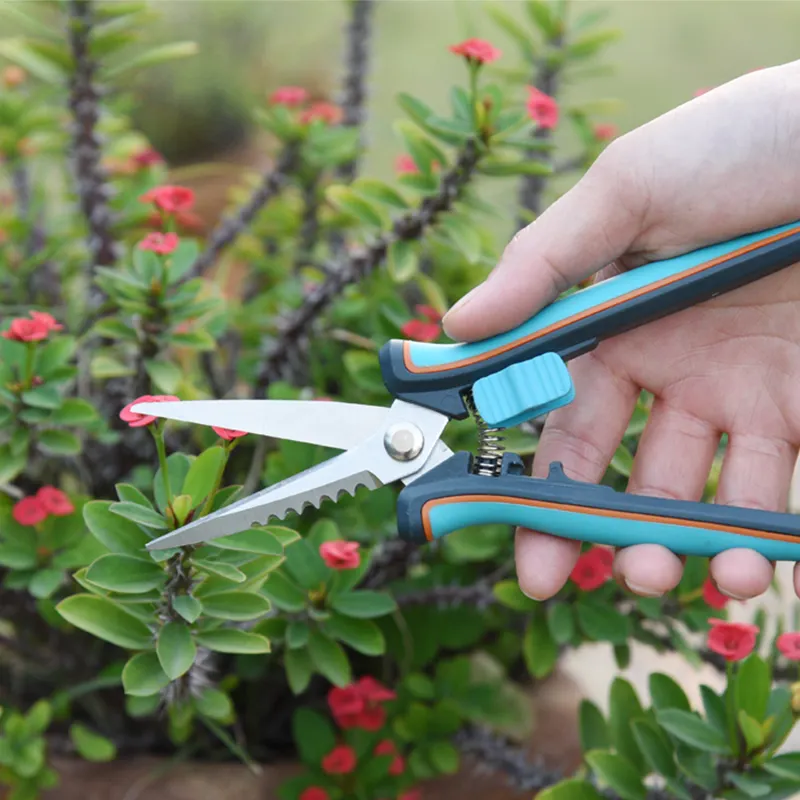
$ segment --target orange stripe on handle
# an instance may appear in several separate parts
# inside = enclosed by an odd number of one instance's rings
[[[407,371],[417,374],[443,372],[469,366],[493,358],[595,314],[667,286],[685,278],[705,271],[735,258],[796,234],[800,231],[800,227],[779,233],[678,273],[610,300],[561,320],[518,340],[503,345],[479,355],[442,365],[426,366],[418,366],[411,360],[410,341],[403,342],[403,360]]]
[[[800,544],[800,538],[796,536],[714,523],[707,523],[662,516],[620,511],[527,499],[505,497],[494,495],[462,495],[431,500],[425,503],[422,509],[423,530],[428,541],[434,541],[430,520],[430,513],[434,508],[442,505],[484,502],[500,503],[605,517],[674,525],[693,528],[698,528],[779,541]]]

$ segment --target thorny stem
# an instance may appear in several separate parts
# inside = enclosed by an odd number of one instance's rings
[[[287,142],[273,167],[262,175],[261,182],[242,206],[220,222],[209,236],[205,249],[198,257],[186,275],[184,281],[199,276],[215,262],[216,258],[238,238],[248,227],[260,210],[282,190],[299,161],[300,155],[300,146],[298,141]]]
[[[108,203],[111,192],[105,172],[101,165],[101,142],[96,130],[99,119],[99,90],[95,83],[97,64],[90,56],[90,43],[94,24],[93,15],[93,0],[68,0],[66,5],[68,35],[74,66],[70,82],[69,106],[73,117],[72,140],[74,173],[77,185],[81,210],[87,222],[89,231],[89,247],[92,259],[88,271],[90,278],[95,265],[109,266],[113,264],[118,253],[112,230],[113,222]],[[96,307],[102,300],[102,292],[90,281],[90,304]]]
[[[375,0],[350,0],[350,15],[346,31],[345,71],[343,81],[341,105],[343,114],[342,125],[359,129],[359,152],[363,146],[363,127],[365,119],[365,106],[369,65],[369,48],[372,30],[371,26]],[[340,166],[336,177],[345,182],[350,182],[355,178],[358,168],[359,157],[357,154],[352,160]]]
[[[519,205],[538,216],[542,209],[544,190],[547,184],[547,175],[525,175],[522,180],[519,195]],[[533,80],[534,87],[554,98],[559,88],[560,67],[546,60],[536,64]],[[552,130],[544,128],[538,128],[532,137],[544,143],[549,142],[552,137]],[[556,50],[560,50],[564,45],[563,34],[559,33],[551,38],[547,43]],[[524,220],[520,219],[517,227],[522,228],[528,223]],[[548,163],[549,158],[545,152],[543,159],[544,163]]]
[[[417,240],[436,222],[441,214],[449,210],[461,196],[471,177],[480,158],[480,152],[476,142],[471,140],[464,145],[454,167],[444,175],[437,193],[425,198],[418,208],[397,219],[390,230],[359,251],[344,255],[339,267],[329,266],[327,279],[312,290],[301,304],[282,325],[278,336],[264,362],[255,387],[256,394],[264,393],[270,383],[283,377],[287,368],[298,356],[313,325],[333,301],[350,285],[360,282],[375,270],[385,258],[389,247],[393,242]]]
[[[303,266],[313,255],[314,248],[317,242],[319,227],[319,216],[318,179],[316,176],[309,179],[302,188],[303,210],[301,224],[298,236],[295,265],[296,270]]]

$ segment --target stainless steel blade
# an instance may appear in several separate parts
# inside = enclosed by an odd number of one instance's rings
[[[206,400],[139,403],[131,408],[134,412],[171,420],[228,428],[254,434],[346,450],[361,444],[383,425],[389,413],[389,408],[376,406],[328,401],[259,400]]]
[[[373,489],[397,480],[409,483],[453,453],[438,439],[449,419],[440,413],[398,400],[391,407],[384,423],[372,436],[357,447],[254,494],[147,544],[149,550],[191,545],[244,531],[254,525],[263,525],[273,518],[282,519],[290,512],[300,512],[309,505],[318,508],[324,499],[337,500],[342,493],[353,495],[358,487]],[[424,444],[418,456],[408,461],[397,461],[389,455],[384,444],[384,434],[391,426],[410,422],[422,432]]]

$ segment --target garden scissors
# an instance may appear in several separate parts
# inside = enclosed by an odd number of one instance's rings
[[[392,340],[379,351],[384,384],[395,399],[389,408],[337,402],[264,400],[203,400],[136,404],[132,411],[161,418],[220,427],[340,449],[345,452],[150,542],[148,549],[164,549],[214,540],[284,516],[366,486],[369,490],[398,481],[404,484],[397,501],[397,527],[402,539],[423,543],[472,525],[510,524],[576,540],[621,547],[642,543],[659,543],[677,554],[709,556],[734,547],[752,548],[772,560],[800,560],[800,515],[635,495],[569,478],[558,461],[551,464],[546,479],[526,476],[519,455],[503,452],[500,432],[571,402],[575,391],[565,362],[594,348],[600,341],[741,286],[800,261],[800,221],[645,265],[560,298],[515,329],[479,342],[446,345]],[[478,432],[477,453],[453,452],[439,439],[449,420],[473,416]]]

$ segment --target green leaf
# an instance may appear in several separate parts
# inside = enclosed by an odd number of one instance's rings
[[[146,508],[152,509],[152,505],[146,496],[137,488],[130,484],[121,483],[116,485],[115,489],[121,502],[135,503]]]
[[[259,594],[241,591],[232,591],[211,594],[203,598],[203,608],[205,615],[226,620],[243,621],[254,619],[262,616],[268,612],[270,608],[269,600]]]
[[[552,174],[553,170],[552,166],[547,162],[530,159],[517,159],[513,160],[497,158],[487,158],[480,161],[477,171],[488,176],[501,177],[512,177],[521,175],[548,176]]]
[[[93,356],[90,365],[90,376],[99,380],[105,380],[117,377],[125,377],[133,374],[133,369],[120,361],[106,354],[99,353]]]
[[[660,725],[676,738],[697,749],[708,752],[722,754],[730,754],[730,748],[726,737],[698,716],[693,713],[675,709],[664,709],[656,712],[656,717]]]
[[[292,621],[287,625],[285,636],[286,642],[286,646],[291,649],[298,649],[306,646],[308,641],[309,629],[308,624],[302,621]]]
[[[776,776],[789,779],[800,783],[800,753],[786,753],[778,755],[763,763],[763,768],[767,771]]]
[[[480,259],[482,248],[482,244],[479,232],[471,221],[459,216],[448,214],[442,221],[442,226],[446,231],[453,242],[458,248],[470,264],[476,264]]]
[[[370,656],[382,655],[385,651],[386,646],[383,634],[378,626],[370,620],[349,617],[333,614],[322,623],[322,628],[325,633],[332,638],[341,641],[358,652]]]
[[[167,466],[171,489],[174,495],[182,494],[184,482],[191,465],[190,459],[184,453],[174,453],[167,457]],[[167,505],[163,479],[160,466],[155,475],[153,483],[153,491],[156,505],[162,513],[166,513]]]
[[[536,800],[603,800],[603,796],[589,783],[585,781],[577,779],[569,779],[547,788],[541,791],[536,794]]]
[[[387,270],[392,279],[398,283],[404,283],[411,279],[417,272],[419,264],[417,248],[414,243],[404,240],[395,240],[389,246],[387,260]]]
[[[375,179],[361,177],[355,180],[351,185],[352,189],[368,200],[374,200],[382,203],[388,206],[401,210],[407,210],[408,204],[402,196],[394,189],[385,183]]]
[[[215,539],[212,544],[219,549],[279,556],[283,555],[283,545],[268,528],[254,528],[243,532]]]
[[[531,611],[537,608],[541,604],[523,594],[516,580],[510,579],[496,583],[493,588],[493,594],[501,604],[516,611]]]
[[[369,226],[380,228],[384,226],[385,220],[377,210],[368,202],[359,196],[348,187],[341,185],[331,185],[325,192],[326,197],[331,204],[342,212]]]
[[[579,625],[585,634],[591,639],[598,641],[608,641],[614,644],[625,644],[630,636],[631,628],[630,618],[610,607],[582,599],[576,606]]]
[[[326,636],[318,630],[311,630],[309,637],[308,650],[312,663],[317,671],[335,685],[341,687],[345,686],[351,682],[351,670],[347,656],[339,644]]]
[[[182,371],[178,365],[158,359],[147,359],[144,363],[145,368],[155,387],[162,390],[165,394],[174,394],[178,389],[183,378]]]
[[[296,613],[304,610],[308,599],[306,593],[289,580],[282,572],[272,572],[262,590],[263,594],[269,598],[277,608],[290,613]]]
[[[583,699],[579,708],[579,729],[581,748],[584,752],[597,749],[607,749],[611,744],[608,726],[599,708],[589,700]]]
[[[445,741],[440,741],[430,744],[426,749],[426,754],[431,764],[436,768],[439,773],[452,775],[458,771],[460,759],[458,750],[449,742]]]
[[[195,622],[199,617],[203,610],[203,605],[198,599],[190,595],[178,595],[172,599],[172,606],[177,613],[190,624]]]
[[[651,768],[660,774],[668,778],[677,778],[678,771],[670,741],[657,729],[649,722],[642,720],[635,720],[632,724],[633,733],[640,750]]]
[[[572,640],[575,634],[575,618],[571,607],[565,603],[554,603],[547,608],[547,622],[550,633],[555,642],[561,645],[566,644]]]
[[[761,748],[765,740],[765,735],[759,722],[748,714],[745,710],[740,709],[737,716],[740,729],[744,737],[747,747],[748,752],[752,752]]]
[[[114,760],[117,751],[115,745],[108,739],[93,732],[85,726],[79,723],[75,723],[70,726],[70,737],[78,752],[84,759],[94,762],[106,762]]]
[[[66,79],[65,72],[50,60],[36,53],[22,36],[14,38],[7,38],[0,40],[0,55],[12,62],[22,67],[28,72],[44,82],[54,86],[62,86]]]
[[[196,240],[192,239],[181,238],[179,245],[173,253],[169,256],[167,272],[169,283],[173,284],[185,275],[196,261],[200,251],[199,244]],[[205,333],[205,331],[196,331],[195,333]],[[213,347],[213,338],[209,337],[211,339]]]
[[[380,617],[395,611],[397,607],[394,599],[389,593],[369,590],[357,590],[335,596],[331,602],[332,608],[345,616],[366,619]]]
[[[323,561],[318,549],[307,539],[301,539],[286,551],[286,559],[285,566],[288,573],[306,590],[318,589],[330,577],[330,571]]]
[[[64,581],[65,577],[64,573],[58,569],[43,569],[36,572],[31,579],[28,589],[31,594],[38,599],[43,599],[48,598],[61,586]]]
[[[181,494],[191,495],[193,505],[197,506],[210,494],[217,482],[221,471],[227,459],[227,453],[222,447],[214,446],[206,450],[194,459],[188,471],[181,489]],[[217,546],[221,546],[217,540],[213,543]],[[241,537],[246,534],[236,534]]]
[[[57,409],[62,403],[62,399],[61,395],[56,387],[48,385],[43,385],[22,393],[21,398],[26,404],[35,408],[48,409]]]
[[[109,339],[117,339],[127,341],[137,341],[138,336],[135,328],[115,317],[106,317],[97,321],[92,328],[92,333],[96,336]]]
[[[27,466],[27,454],[23,452],[18,454],[11,452],[7,444],[0,448],[0,483],[8,483],[18,476]]]
[[[183,624],[179,622],[168,622],[161,630],[158,637],[156,652],[160,663],[165,673],[172,681],[187,673],[193,664],[196,656],[196,647],[189,629]]]
[[[649,688],[653,706],[659,710],[667,708],[677,708],[686,711],[691,711],[691,707],[688,699],[682,688],[678,685],[676,681],[667,675],[659,673],[652,673],[649,679]]]
[[[536,678],[542,678],[549,674],[555,666],[558,654],[558,648],[550,633],[546,620],[542,614],[537,614],[529,620],[523,639],[523,654],[527,668],[531,675]]]
[[[303,694],[309,683],[313,672],[313,666],[310,655],[307,649],[303,648],[295,650],[287,650],[284,657],[285,666],[287,678],[290,688],[295,695]]]
[[[532,21],[542,33],[546,39],[554,39],[560,35],[562,31],[562,24],[554,12],[556,7],[542,0],[526,0],[524,7]]]
[[[709,686],[703,685],[700,688],[702,700],[707,721],[723,735],[727,735],[728,727],[728,715],[724,699],[717,694]]]
[[[53,455],[62,456],[69,456],[78,454],[81,449],[81,443],[77,436],[65,430],[51,429],[39,432],[38,437],[38,443],[41,448]]]
[[[223,723],[231,721],[235,714],[232,702],[226,694],[218,689],[211,687],[205,687],[194,700],[195,706],[199,713],[208,718],[216,720]]]
[[[743,711],[757,723],[762,722],[765,718],[772,681],[770,668],[767,662],[754,653],[739,665],[736,678],[734,694],[736,707]]]
[[[127,594],[137,594],[161,587],[166,579],[166,573],[160,565],[152,561],[123,554],[108,554],[101,557],[91,564],[86,574],[86,579],[92,583],[106,590]]]
[[[217,575],[227,580],[237,583],[242,583],[246,581],[247,577],[241,570],[225,562],[213,561],[209,559],[202,559],[194,558],[193,563],[199,570]],[[199,588],[201,592],[205,589],[205,584]]]
[[[586,754],[586,761],[602,780],[616,792],[622,800],[646,800],[647,793],[639,773],[624,757],[615,753],[599,751],[592,751]]]
[[[126,663],[122,673],[122,679],[124,690],[127,695],[138,697],[145,697],[156,695],[171,682],[165,673],[155,651],[134,654]]]
[[[186,41],[173,43],[155,47],[138,54],[133,58],[104,71],[106,77],[116,77],[127,71],[139,70],[144,68],[195,55],[198,51],[198,45],[193,42]]]
[[[610,465],[615,471],[627,477],[630,477],[633,464],[633,456],[624,444],[620,444],[611,460]]]
[[[337,745],[337,737],[330,723],[321,715],[307,708],[299,708],[294,714],[292,720],[292,728],[293,738],[297,746],[300,757],[305,763],[313,768],[317,768],[321,761]]]
[[[197,634],[195,638],[198,644],[216,652],[239,654],[258,654],[271,652],[269,640],[260,635],[235,629],[220,629]]]
[[[609,727],[614,745],[617,751],[639,770],[644,769],[644,760],[633,735],[631,723],[636,719],[644,716],[644,712],[635,690],[629,682],[621,678],[616,678],[612,683],[609,695]]]
[[[112,503],[109,509],[112,513],[125,518],[140,525],[158,530],[166,530],[169,526],[163,516],[151,508],[132,502],[121,502],[117,503]]]
[[[118,605],[112,601],[102,597],[86,594],[75,594],[61,601],[56,607],[57,612],[68,622],[76,627],[104,640],[123,648],[139,650],[148,649],[153,646],[153,637],[151,632],[141,620],[125,611]]]

